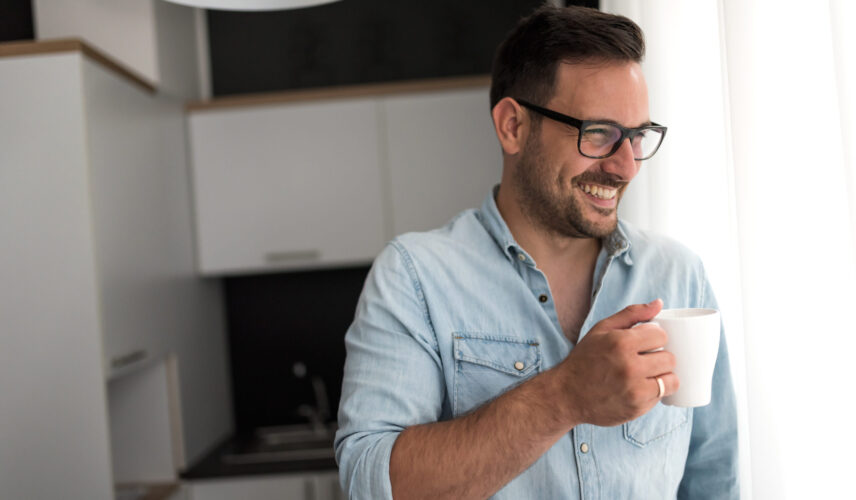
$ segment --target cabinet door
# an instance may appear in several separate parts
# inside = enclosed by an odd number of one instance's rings
[[[383,119],[387,148],[392,205],[392,226],[395,235],[408,231],[427,230],[441,226],[462,210],[479,206],[491,187],[500,181],[502,162],[500,146],[494,132],[489,106],[488,88],[478,88],[389,97],[383,100]]]
[[[89,190],[92,206],[92,230],[94,236],[104,348],[108,377],[116,376],[153,362],[199,329],[199,317],[213,310],[200,303],[200,287],[186,278],[193,268],[192,226],[187,177],[184,115],[181,103],[165,98],[154,98],[96,62],[84,58],[83,67],[84,98],[89,166]]]
[[[186,484],[190,500],[305,500],[313,494],[314,488],[313,478],[307,475],[298,474],[294,475],[280,475],[254,478],[218,479],[195,481]]]
[[[345,496],[340,486],[338,470],[337,471],[327,472],[316,473],[314,477],[315,484],[314,493],[314,498],[309,498],[306,500],[344,500]]]
[[[380,171],[378,155],[377,103],[370,99],[338,100],[223,110],[198,111],[189,116],[198,236],[199,268],[203,273],[212,274],[304,267],[317,267],[371,261],[384,243]]]

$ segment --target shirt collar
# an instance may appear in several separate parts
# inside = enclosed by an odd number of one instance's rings
[[[495,198],[499,188],[498,183],[484,199],[480,211],[480,221],[486,230],[500,247],[509,260],[517,259],[534,266],[534,260],[518,245],[501,215],[496,204]],[[628,266],[633,264],[629,251],[631,243],[623,226],[623,222],[619,221],[616,229],[602,240],[602,250],[606,252],[609,257],[616,257],[623,256],[623,260]]]

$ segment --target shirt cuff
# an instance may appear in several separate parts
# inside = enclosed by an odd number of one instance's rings
[[[400,432],[385,432],[361,437],[352,436],[343,443],[344,448],[341,455],[340,472],[342,476],[344,489],[348,492],[348,498],[360,500],[393,500],[389,472],[391,451]],[[347,443],[351,439],[354,443]]]

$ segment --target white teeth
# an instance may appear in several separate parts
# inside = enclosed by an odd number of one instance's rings
[[[602,199],[611,199],[615,197],[617,190],[603,187],[585,184],[580,184],[580,186],[585,192]]]

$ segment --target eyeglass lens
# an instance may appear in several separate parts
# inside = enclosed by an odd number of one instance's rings
[[[605,157],[613,153],[616,148],[616,142],[623,136],[620,129],[608,123],[593,123],[588,125],[583,129],[580,139],[580,152],[586,156],[595,157]],[[662,139],[663,135],[661,131],[656,129],[644,129],[631,136],[631,145],[635,160],[647,159],[655,153]]]

